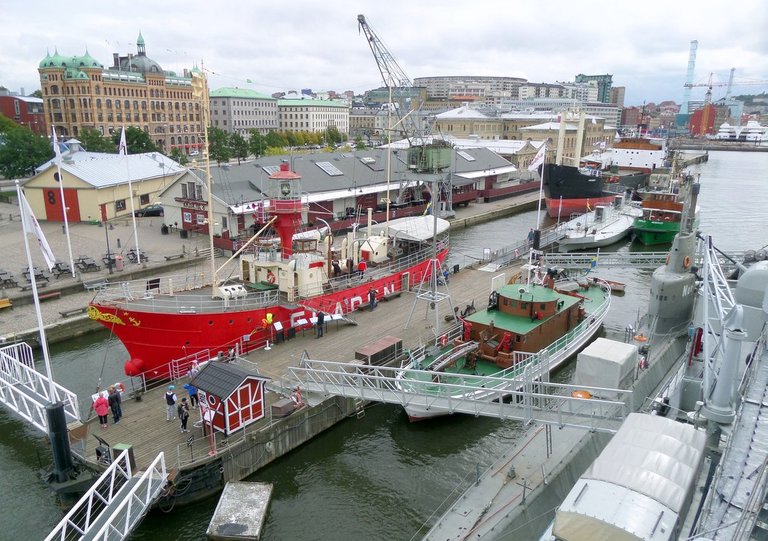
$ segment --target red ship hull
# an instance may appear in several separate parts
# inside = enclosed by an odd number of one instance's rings
[[[171,376],[171,362],[207,350],[211,355],[226,354],[230,348],[237,346],[242,352],[257,349],[276,338],[275,324],[264,326],[263,321],[272,313],[272,322],[280,322],[283,329],[302,329],[295,322],[312,317],[312,311],[321,310],[329,314],[350,312],[368,303],[368,293],[371,287],[378,291],[378,298],[401,290],[407,274],[411,286],[418,284],[429,269],[430,259],[384,277],[362,281],[358,285],[303,300],[293,305],[286,303],[258,309],[244,309],[230,308],[215,312],[181,313],[130,309],[117,303],[91,303],[88,316],[98,321],[118,337],[130,354],[125,366],[126,376],[144,375],[148,378],[162,378]],[[447,248],[436,255],[442,265],[448,253]]]
[[[585,198],[559,199],[545,198],[548,215],[553,218],[568,219],[571,214],[582,214],[591,211],[598,205],[608,205],[612,204],[615,198],[615,193],[601,197]]]

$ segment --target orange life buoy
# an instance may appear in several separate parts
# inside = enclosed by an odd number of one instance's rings
[[[685,256],[683,260],[683,265],[686,269],[687,268],[690,266],[691,262],[691,260],[689,256]]]
[[[274,284],[275,282],[275,276],[273,272],[272,271],[268,271],[267,276],[267,282],[270,284]]]
[[[445,334],[441,336],[439,340],[441,346],[446,346],[448,342],[448,336],[449,335]]]
[[[588,391],[586,390],[576,390],[571,393],[571,397],[583,399],[588,399],[592,398],[592,394]]]
[[[635,336],[634,335],[634,340],[641,342],[643,342],[647,341],[647,336],[646,338],[643,334],[639,334]]]
[[[115,384],[116,389],[121,393],[123,393],[125,392],[125,388],[123,384],[118,382],[118,383]]]

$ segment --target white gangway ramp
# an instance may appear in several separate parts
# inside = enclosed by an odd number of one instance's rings
[[[44,433],[48,433],[47,421],[45,408],[47,404],[60,402],[64,403],[64,410],[67,423],[80,422],[79,411],[77,395],[55,382],[51,387],[49,378],[35,370],[32,349],[27,343],[18,343],[0,348],[0,401]]]
[[[44,541],[102,540],[119,541],[128,537],[145,515],[148,510],[165,488],[167,481],[164,454],[161,452],[140,476],[133,476],[128,449],[124,450],[47,537]]]

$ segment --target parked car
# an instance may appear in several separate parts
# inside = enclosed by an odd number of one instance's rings
[[[189,152],[189,155],[190,157],[199,156],[200,152],[196,150],[193,150]]]
[[[164,211],[162,206],[158,204],[151,204],[144,208],[136,210],[133,214],[137,217],[145,217],[164,216]]]

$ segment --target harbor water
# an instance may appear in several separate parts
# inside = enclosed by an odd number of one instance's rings
[[[407,540],[418,537],[419,528],[434,521],[433,513],[445,501],[457,497],[453,490],[484,470],[521,432],[519,424],[458,415],[412,425],[399,407],[373,404],[362,417],[348,419],[255,474],[251,479],[275,484],[263,539],[268,540]],[[768,221],[767,153],[711,152],[709,162],[688,168],[695,175],[701,173],[701,231],[713,235],[715,244],[723,251],[757,250],[768,244],[768,236],[762,228]],[[0,522],[0,539],[43,539],[63,515],[53,494],[40,480],[39,469],[50,464],[50,453],[44,437],[4,410],[0,408],[0,490],[5,496]],[[120,379],[126,353],[118,341],[104,332],[76,339],[52,347],[52,366],[57,379],[83,398]],[[452,233],[452,264],[465,265],[482,257],[483,249],[496,250],[524,237],[536,223],[536,210]],[[150,514],[131,538],[142,540],[202,540],[218,499],[213,498],[191,506]],[[624,328],[646,310],[650,271],[633,269],[601,269],[598,263],[595,275],[627,283],[627,294],[614,297],[603,334],[621,340]],[[466,299],[452,291],[457,306],[474,301],[479,308],[487,299]],[[641,250],[627,241],[606,249],[611,250]],[[565,381],[573,369],[573,362],[555,377]]]

